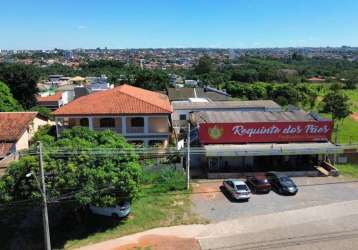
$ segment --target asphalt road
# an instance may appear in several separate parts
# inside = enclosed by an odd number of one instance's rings
[[[309,223],[294,225],[287,227],[280,227],[268,230],[250,233],[234,234],[233,235],[199,240],[200,244],[202,250],[229,250],[276,249],[281,249],[296,250],[300,249],[311,250],[337,250],[356,250],[358,247],[358,215],[352,215],[354,216],[341,217],[337,219],[327,220],[321,220]]]
[[[358,181],[341,177],[298,177],[293,179],[298,186],[299,192],[294,196],[282,196],[272,191],[268,194],[253,194],[249,202],[237,202],[230,200],[230,198],[224,195],[220,188],[222,181],[197,182],[193,184],[194,188],[194,195],[191,197],[194,204],[194,211],[203,217],[213,222],[223,221],[237,218],[243,216],[249,216],[279,212],[333,203],[358,199]]]
[[[196,211],[207,218],[211,219],[211,223],[204,225],[183,225],[172,227],[155,228],[147,231],[107,241],[84,247],[84,250],[132,249],[137,246],[146,248],[172,250],[183,249],[224,250],[281,249],[296,250],[300,249],[309,250],[358,250],[358,181],[341,178],[295,178],[295,182],[299,185],[300,191],[296,196],[288,197],[272,193],[265,195],[254,195],[248,203],[231,202],[220,190],[220,182],[200,182],[195,185],[192,198],[194,202]]]

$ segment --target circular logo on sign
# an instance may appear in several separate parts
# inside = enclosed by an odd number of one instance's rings
[[[223,128],[220,128],[215,125],[214,127],[208,128],[208,133],[211,138],[215,140],[216,140],[222,137],[224,130]]]

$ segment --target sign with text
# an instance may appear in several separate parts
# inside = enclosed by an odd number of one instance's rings
[[[226,144],[241,143],[280,142],[301,142],[324,141],[329,141],[331,138],[333,125],[332,121],[313,121],[311,122],[271,122],[249,123],[208,123],[200,124],[199,131],[200,142],[203,144]]]

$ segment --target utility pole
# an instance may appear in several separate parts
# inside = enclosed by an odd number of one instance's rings
[[[188,122],[188,126],[187,139],[187,164],[186,168],[187,172],[187,190],[189,190],[190,186],[190,122]]]
[[[45,249],[47,250],[51,250],[51,244],[50,237],[49,224],[48,215],[47,204],[46,187],[44,170],[43,157],[43,149],[42,142],[39,142],[39,147],[38,145],[39,151],[40,169],[42,189],[41,191],[43,199],[43,223],[44,229]]]

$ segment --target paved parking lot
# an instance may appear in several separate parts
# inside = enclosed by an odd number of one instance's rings
[[[249,216],[262,214],[266,214],[308,207],[328,204],[337,202],[354,200],[358,199],[358,180],[341,177],[298,177],[293,179],[298,186],[299,192],[294,196],[282,196],[272,191],[268,194],[252,194],[251,198],[249,202],[235,202],[226,197],[220,189],[223,180],[209,181],[211,180],[194,180],[193,185],[194,189],[192,199],[194,206],[194,211],[203,217],[213,222],[235,219],[242,216]]]

